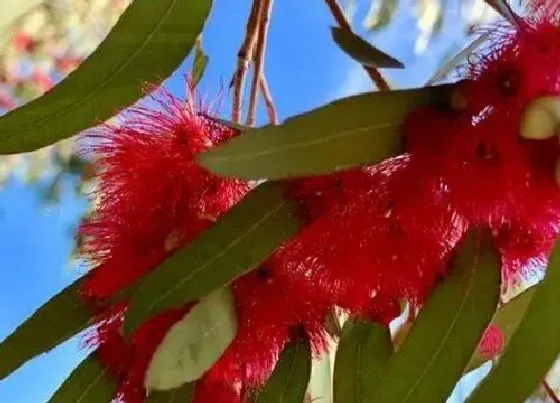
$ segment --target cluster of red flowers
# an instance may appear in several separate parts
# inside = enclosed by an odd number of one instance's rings
[[[246,391],[262,385],[270,375],[286,342],[304,332],[317,355],[326,351],[328,335],[324,319],[334,307],[386,324],[400,313],[400,300],[420,304],[446,269],[457,243],[469,227],[490,228],[502,257],[504,280],[511,282],[544,265],[560,225],[560,194],[553,173],[558,153],[558,140],[536,141],[520,139],[519,128],[524,109],[535,97],[560,94],[560,7],[550,1],[531,1],[529,17],[518,21],[518,27],[502,27],[492,36],[491,43],[468,68],[466,80],[457,85],[456,102],[447,106],[423,108],[412,113],[403,128],[406,154],[374,166],[325,176],[293,180],[287,197],[297,200],[305,224],[298,235],[284,244],[259,268],[233,282],[239,332],[224,354],[197,384],[195,402],[242,402]],[[187,314],[192,304],[159,314],[141,326],[127,343],[120,330],[127,303],[106,308],[106,300],[159,264],[177,248],[191,241],[250,190],[250,184],[215,176],[194,163],[196,155],[231,138],[236,132],[198,114],[191,100],[185,104],[165,94],[156,109],[134,108],[126,113],[123,123],[104,126],[93,142],[99,173],[98,205],[92,217],[80,227],[85,240],[83,253],[95,263],[82,288],[84,300],[99,311],[99,325],[91,338],[99,350],[99,357],[119,381],[118,399],[126,403],[145,401],[144,377],[153,354],[172,325]]]

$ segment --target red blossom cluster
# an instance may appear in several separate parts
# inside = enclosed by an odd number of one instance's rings
[[[560,94],[560,5],[538,0],[531,3],[527,18],[518,20],[519,27],[500,27],[466,72],[466,79],[458,85],[454,103],[414,111],[404,124],[405,154],[374,166],[318,177],[292,180],[287,197],[296,200],[305,223],[299,234],[285,243],[257,269],[233,282],[238,322],[237,336],[220,359],[197,383],[195,402],[242,402],[248,390],[261,386],[269,377],[286,342],[304,333],[318,356],[326,351],[328,336],[324,318],[336,307],[386,325],[399,314],[401,300],[421,305],[440,276],[444,275],[455,248],[469,227],[490,228],[502,258],[504,279],[509,282],[523,278],[528,271],[543,268],[560,224],[560,195],[554,176],[554,166],[559,153],[557,141],[524,141],[519,135],[520,119],[527,104],[536,97]],[[162,313],[143,324],[127,343],[120,334],[126,302],[108,308],[105,301],[158,265],[175,250],[189,242],[250,191],[250,184],[215,176],[196,164],[195,156],[232,138],[237,132],[204,117],[191,99],[185,103],[163,94],[156,108],[135,107],[125,113],[123,122],[103,126],[91,141],[98,169],[99,186],[96,211],[80,228],[85,241],[82,252],[95,264],[81,288],[85,301],[97,311],[99,325],[89,341],[98,347],[99,357],[119,381],[118,399],[126,403],[140,403],[145,400],[144,377],[153,354],[171,326],[187,314],[192,304]]]

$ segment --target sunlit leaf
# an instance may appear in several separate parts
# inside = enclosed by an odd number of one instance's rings
[[[522,402],[536,389],[560,354],[560,323],[558,316],[560,305],[560,245],[558,242],[551,256],[545,276],[536,289],[533,295],[522,320],[496,366],[490,374],[475,391],[469,402],[476,403],[501,401],[506,402]]]
[[[92,353],[74,370],[50,399],[48,403],[108,403],[112,401],[115,396],[116,390],[116,382],[98,360],[96,353]]]
[[[263,389],[252,398],[251,403],[303,403],[310,378],[312,361],[311,350],[308,340],[301,339],[287,345],[282,354],[271,377]]]
[[[280,126],[268,126],[243,133],[222,146],[201,156],[200,163],[213,172],[222,175],[239,177],[249,179],[276,179],[326,173],[348,169],[370,163],[378,162],[401,152],[401,140],[400,132],[403,121],[410,111],[420,106],[431,105],[447,101],[451,86],[442,86],[421,89],[377,92],[346,98],[290,119]]]
[[[378,68],[396,68],[401,69],[405,67],[401,62],[378,49],[349,30],[341,27],[332,27],[332,35],[335,42],[345,53],[361,64]]]
[[[270,182],[260,186],[217,221],[217,223],[192,242],[169,258],[161,265],[146,276],[132,300],[124,324],[125,334],[129,333],[151,316],[170,308],[181,306],[187,302],[196,300],[223,286],[262,263],[276,248],[279,244],[296,233],[300,224],[294,212],[296,207],[286,199],[284,185]]]
[[[393,346],[389,329],[378,324],[365,322],[357,319],[351,319],[344,325],[343,332],[339,342],[335,360],[333,385],[334,391],[334,403],[357,403],[366,401],[367,396],[373,396],[371,389],[374,380],[380,376],[383,369],[393,352]]]
[[[459,255],[450,269],[450,273],[446,280],[437,287],[421,311],[404,343],[385,367],[372,389],[372,393],[364,402],[388,403],[405,402],[444,402],[461,376],[485,329],[491,320],[499,299],[500,283],[500,267],[498,259],[486,246],[476,233],[472,232],[461,246]]]
[[[142,83],[147,82],[158,82],[165,78],[178,66],[192,48],[202,28],[211,4],[211,0],[184,1],[174,0],[136,0],[127,9],[107,38],[81,66],[52,90],[36,100],[7,114],[0,119],[0,153],[6,154],[31,151],[66,138],[107,119],[142,96]]]
[[[235,337],[237,330],[237,320],[234,296],[231,289],[227,287],[216,291],[203,298],[179,321],[172,326],[155,352],[148,367],[144,381],[146,390],[172,390],[198,379],[218,360]]]

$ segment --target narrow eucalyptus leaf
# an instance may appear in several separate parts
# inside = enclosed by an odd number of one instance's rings
[[[167,309],[181,306],[187,302],[196,300],[225,285],[259,265],[275,250],[278,245],[292,236],[298,231],[300,224],[295,213],[295,206],[285,196],[285,185],[271,182],[259,186],[238,204],[220,218],[216,224],[204,232],[195,240],[173,255],[143,279],[129,306],[124,325],[125,334],[129,334],[148,318]]]
[[[364,322],[358,319],[351,319],[345,323],[336,354],[335,360],[333,385],[334,391],[334,403],[352,403],[366,402],[366,396],[373,396],[371,389],[372,384],[379,376],[393,353],[393,346],[390,333],[388,328],[375,323]]]
[[[444,402],[461,376],[483,333],[493,316],[499,299],[500,283],[500,267],[498,259],[485,245],[476,233],[471,232],[461,246],[459,255],[450,269],[449,275],[435,290],[424,306],[402,346],[388,362],[364,402],[388,403],[421,402]]]
[[[92,353],[74,370],[50,399],[48,403],[110,403],[114,399],[116,391],[116,383],[104,367],[100,363],[95,353]]]
[[[156,391],[149,394],[147,399],[147,403],[191,403],[194,396],[194,383],[189,383],[177,388],[172,390],[166,391]]]
[[[557,317],[560,309],[560,295],[558,291],[560,286],[560,244],[558,241],[550,258],[548,267],[544,278],[535,290],[522,320],[495,368],[476,390],[468,402],[481,403],[501,401],[506,402],[521,402],[531,395],[545,377],[547,373],[560,354],[560,322]]]
[[[96,51],[75,71],[45,95],[11,112],[0,118],[0,154],[7,154],[31,151],[76,134],[107,119],[142,96],[142,82],[158,82],[170,75],[190,51],[201,31],[211,6],[211,0],[186,1],[182,0],[135,0],[126,10],[116,25]]]
[[[379,68],[385,68],[402,69],[405,67],[403,63],[378,49],[354,33],[352,31],[342,27],[332,27],[331,30],[332,35],[335,42],[343,51],[356,61],[364,65]]]
[[[451,86],[439,86],[419,89],[370,93],[343,99],[290,119],[280,126],[267,126],[244,133],[214,150],[200,156],[200,163],[208,169],[217,174],[248,179],[274,179],[321,174],[348,169],[370,163],[376,163],[400,153],[402,140],[400,134],[402,123],[410,111],[418,107],[447,102]]]
[[[312,359],[311,354],[311,348],[308,341],[304,339],[300,339],[287,345],[282,354],[271,377],[262,390],[258,392],[253,398],[252,403],[302,403],[305,397],[311,374]]]

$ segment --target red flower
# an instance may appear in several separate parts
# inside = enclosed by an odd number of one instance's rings
[[[98,183],[95,211],[81,227],[80,232],[85,241],[81,252],[97,266],[89,275],[82,290],[85,296],[103,298],[111,296],[156,266],[178,247],[190,241],[247,193],[250,185],[236,180],[219,178],[197,165],[194,160],[197,154],[225,141],[236,134],[234,130],[226,128],[198,115],[192,102],[186,104],[165,93],[159,93],[151,100],[156,102],[153,108],[135,107],[126,111],[121,122],[108,124],[87,137],[96,164]]]
[[[399,300],[406,299],[414,305],[422,303],[440,276],[444,274],[455,246],[470,225],[490,228],[502,258],[504,283],[512,283],[544,265],[560,226],[560,195],[553,172],[560,149],[556,142],[523,140],[518,134],[522,115],[530,100],[545,95],[560,95],[560,7],[547,0],[531,1],[529,17],[519,21],[519,27],[499,27],[465,73],[467,79],[459,85],[455,104],[446,108],[427,107],[411,113],[403,128],[406,154],[371,167],[291,182],[289,197],[299,202],[299,211],[306,223],[298,235],[281,246],[261,267],[233,282],[238,319],[238,335],[214,367],[198,382],[197,395],[204,401],[240,402],[246,390],[262,385],[269,377],[286,342],[305,331],[317,356],[328,348],[324,317],[336,306],[385,324],[399,314]],[[186,105],[165,94],[157,109],[134,108],[126,114],[125,123],[104,126],[93,138],[100,180],[97,210],[80,230],[85,239],[84,251],[96,265],[82,287],[85,298],[104,301],[155,267],[176,248],[192,240],[249,190],[247,183],[216,177],[194,163],[195,156],[233,136],[234,132],[195,113],[191,102]],[[134,336],[131,343],[126,343],[118,336],[124,305],[100,324],[95,337],[100,344],[99,355],[120,382],[120,395],[126,403],[142,402],[144,398],[143,379],[153,353],[171,326],[189,309],[169,311],[147,321]]]
[[[104,301],[154,268],[180,246],[190,241],[247,193],[250,188],[248,184],[236,180],[219,178],[195,164],[194,159],[197,154],[232,137],[236,132],[199,115],[192,101],[185,103],[162,91],[150,99],[156,102],[155,107],[135,107],[126,111],[121,121],[103,126],[85,138],[96,160],[98,184],[96,209],[92,215],[79,229],[84,241],[82,252],[95,266],[87,276],[82,287],[83,296],[93,309],[104,306]],[[130,343],[125,342],[120,330],[127,304],[120,304],[109,308],[99,317],[96,331],[88,337],[88,344],[97,346],[99,358],[119,382],[118,398],[127,403],[139,403],[145,401],[144,377],[153,354],[171,327],[189,311],[190,307],[167,311],[147,321],[134,334]]]
[[[498,326],[492,323],[485,331],[479,344],[477,348],[477,352],[485,359],[491,359],[500,354],[504,347],[505,339],[503,334]]]

